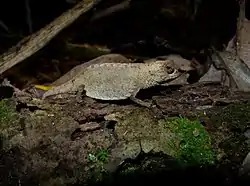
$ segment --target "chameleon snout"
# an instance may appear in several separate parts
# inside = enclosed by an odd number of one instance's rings
[[[187,64],[183,63],[185,64],[176,65],[179,67],[177,68],[179,72],[184,73],[182,72],[187,72],[196,70],[196,69],[192,63],[185,63]]]

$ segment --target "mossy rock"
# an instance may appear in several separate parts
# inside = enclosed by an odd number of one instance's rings
[[[15,109],[15,104],[13,100],[9,99],[5,99],[0,101],[0,133],[1,137],[8,138],[20,132],[22,126],[21,125],[19,118],[19,116]]]
[[[160,122],[168,131],[169,136],[166,140],[166,146],[170,151],[172,156],[179,160],[180,160],[181,164],[185,166],[187,165],[192,166],[198,165],[201,166],[210,165],[215,162],[215,151],[212,147],[212,143],[209,134],[204,127],[200,122],[196,120],[192,121],[186,118],[172,117],[174,118],[169,118],[165,120],[161,120]]]
[[[186,118],[180,117],[167,118],[159,120],[153,116],[152,112],[148,110],[142,109],[134,109],[136,110],[125,113],[116,114],[114,115],[120,116],[116,125],[116,133],[120,142],[125,141],[124,144],[125,148],[119,148],[118,152],[124,156],[125,153],[128,157],[135,157],[134,154],[141,149],[142,152],[147,154],[151,152],[156,153],[163,153],[179,160],[181,164],[185,166],[191,165],[197,165],[202,166],[209,165],[214,163],[216,157],[209,134],[201,123],[197,120],[190,120]],[[130,146],[135,146],[137,144],[138,148],[133,148]],[[128,149],[135,149],[131,153]],[[138,139],[140,140],[140,145],[138,140]],[[124,149],[127,149],[125,152]],[[131,143],[136,142],[138,143]]]

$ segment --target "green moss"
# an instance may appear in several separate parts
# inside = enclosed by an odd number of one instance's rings
[[[15,120],[17,115],[16,114],[14,108],[13,108],[8,100],[1,100],[0,103],[0,123],[1,127],[9,126],[8,125],[8,124]]]
[[[10,139],[17,134],[20,133],[21,127],[20,123],[19,116],[15,109],[15,103],[13,100],[9,99],[5,99],[0,101],[0,136],[3,147],[6,148],[9,140]]]
[[[107,162],[108,158],[108,149],[99,149],[101,150],[96,150],[98,151],[94,154],[89,154],[88,159],[90,162],[97,162],[102,164]]]
[[[107,173],[104,167],[104,165],[108,160],[108,151],[109,153],[108,149],[100,149],[96,151],[97,152],[93,154],[89,154],[88,157],[89,162],[94,163],[95,165],[95,170],[93,176],[95,180],[99,180],[103,175],[107,175],[105,174]]]
[[[108,149],[101,149],[97,154],[96,156],[98,161],[103,162],[101,163],[106,163],[108,159]]]
[[[92,180],[95,182],[99,182],[104,180],[105,179],[109,177],[109,173],[105,170],[104,165],[108,160],[108,153],[109,153],[108,149],[100,149],[96,151],[97,152],[93,154],[89,154],[88,157],[89,162],[94,163],[95,166],[94,167],[91,174],[92,174],[91,179]]]
[[[192,121],[186,118],[182,118],[174,117],[175,118],[170,118],[165,121],[165,127],[176,137],[171,140],[172,143],[167,143],[169,144],[175,145],[171,147],[176,150],[175,157],[180,160],[182,164],[187,165],[204,165],[213,164],[215,160],[215,153],[212,148],[210,136],[203,126],[202,126],[198,120]]]

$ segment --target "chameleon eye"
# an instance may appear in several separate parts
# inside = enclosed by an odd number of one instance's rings
[[[167,69],[167,73],[170,74],[174,72],[174,68],[170,66],[167,66],[166,69]]]

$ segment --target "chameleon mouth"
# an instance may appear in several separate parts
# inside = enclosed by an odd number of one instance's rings
[[[187,73],[191,71],[195,71],[197,69],[191,66],[189,67],[184,68],[180,68],[179,67],[178,72],[183,73]]]
[[[190,62],[191,63],[180,64],[178,65],[177,63],[177,68],[180,73],[183,73],[191,71],[195,71],[196,70],[196,66],[194,66],[194,64]]]
[[[185,75],[190,73],[190,71],[180,70],[178,70],[179,74],[179,76],[174,79],[176,79],[182,76],[186,76]]]
[[[182,69],[178,69],[178,72],[183,73],[187,73],[187,71]]]

